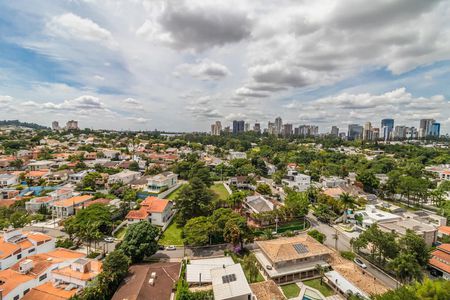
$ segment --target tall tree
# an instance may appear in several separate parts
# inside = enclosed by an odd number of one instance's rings
[[[389,267],[395,272],[398,279],[403,283],[411,281],[413,279],[421,280],[422,274],[420,267],[415,258],[414,255],[415,254],[402,252],[394,259],[389,263]]]
[[[185,225],[183,229],[184,235],[184,241],[187,245],[192,246],[200,246],[207,245],[210,241],[213,230],[213,225],[207,217],[201,216],[202,217],[197,217],[189,220]]]
[[[210,212],[212,205],[213,193],[203,182],[200,178],[193,177],[187,186],[183,187],[176,199],[176,205],[178,212],[178,217],[177,221],[180,225],[184,225],[189,219],[200,216],[206,216]]]
[[[129,257],[133,263],[141,262],[144,258],[152,255],[157,251],[157,244],[156,239],[160,232],[160,229],[146,221],[141,221],[141,222],[133,224],[128,227],[127,231],[123,240],[119,247],[119,249],[123,251],[123,253]]]
[[[344,209],[344,213],[343,218],[344,223],[346,223],[347,219],[347,212],[349,208],[353,208],[355,205],[355,200],[350,194],[346,193],[342,193],[339,197],[339,199]]]

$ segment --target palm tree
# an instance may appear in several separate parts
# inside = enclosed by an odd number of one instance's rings
[[[344,208],[344,215],[343,220],[345,224],[347,220],[347,210],[354,207],[356,202],[355,201],[355,200],[350,194],[346,193],[342,193],[339,197],[339,199],[341,202]]]
[[[315,269],[319,274],[320,276],[320,283],[322,286],[323,282],[323,277],[325,273],[326,269],[326,268],[319,264],[316,264]]]

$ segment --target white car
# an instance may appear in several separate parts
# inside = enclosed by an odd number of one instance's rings
[[[360,267],[364,269],[368,268],[367,267],[364,262],[360,259],[359,258],[355,258],[353,261]]]
[[[105,236],[104,241],[110,243],[112,243],[116,240],[112,237],[106,237]]]
[[[171,246],[167,246],[166,249],[167,251],[171,251],[176,250],[176,247],[173,245],[169,245]]]

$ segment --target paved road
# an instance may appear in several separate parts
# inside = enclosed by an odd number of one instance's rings
[[[311,226],[326,235],[326,239],[324,244],[332,248],[336,248],[336,242],[335,235],[337,234],[338,237],[337,242],[337,251],[351,251],[350,238],[335,228],[329,225],[323,223],[319,221],[311,214],[309,214],[308,217],[311,223]],[[367,272],[371,274],[385,284],[388,288],[395,289],[397,286],[397,282],[388,275],[378,269],[366,260],[362,259],[367,266]]]

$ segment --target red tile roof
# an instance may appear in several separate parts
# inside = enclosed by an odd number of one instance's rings
[[[147,197],[141,204],[141,207],[145,207],[148,213],[162,213],[165,209],[169,203],[170,201],[166,199],[161,199],[153,196],[149,196],[151,197]]]
[[[443,234],[446,235],[450,235],[450,226],[441,226],[438,228],[438,232]]]

